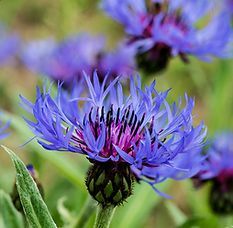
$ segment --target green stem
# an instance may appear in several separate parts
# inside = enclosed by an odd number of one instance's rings
[[[95,223],[94,228],[108,228],[112,219],[115,209],[116,208],[112,205],[106,206],[99,205],[98,207]]]
[[[82,210],[80,213],[79,217],[74,227],[75,228],[85,227],[85,225],[88,221],[90,217],[94,211],[96,207],[96,203],[95,202],[92,198],[88,196],[88,197]]]

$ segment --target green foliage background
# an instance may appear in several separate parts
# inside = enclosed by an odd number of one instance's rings
[[[45,201],[57,225],[63,227],[78,218],[88,196],[84,183],[85,176],[88,166],[88,161],[84,158],[75,154],[67,153],[58,153],[44,150],[34,140],[24,147],[19,147],[33,136],[21,117],[24,113],[19,104],[18,93],[34,100],[35,94],[35,87],[42,79],[25,69],[18,63],[14,63],[14,66],[0,68],[0,107],[4,108],[3,117],[5,121],[9,119],[12,121],[11,136],[7,139],[3,143],[14,150],[25,163],[33,163],[38,171],[40,178],[45,190]],[[112,49],[124,35],[122,27],[110,19],[98,8],[98,2],[93,0],[36,0],[32,1],[24,0],[0,0],[0,21],[21,35],[23,40],[26,41],[54,36],[60,39],[70,34],[86,31],[95,34],[106,34],[108,48]],[[172,60],[167,70],[156,76],[158,90],[164,90],[168,88],[172,88],[169,98],[172,102],[186,92],[196,100],[195,115],[195,121],[204,120],[207,126],[210,138],[216,131],[233,130],[233,60],[214,60],[210,63],[204,63],[191,57],[189,64],[184,64],[177,58]],[[177,227],[184,223],[188,218],[192,219],[181,227],[191,227],[190,223],[195,224],[199,227],[220,227],[224,224],[232,225],[230,218],[224,220],[212,214],[207,203],[208,186],[198,191],[194,190],[190,181],[178,182],[168,181],[158,186],[160,190],[167,192],[173,196],[173,200],[167,200],[155,194],[146,184],[136,185],[134,194],[125,205],[117,209],[111,227],[133,227]],[[6,153],[0,150],[0,188],[9,193],[11,192],[15,177],[15,171]],[[92,227],[95,216],[94,212],[90,217],[87,227]],[[148,83],[155,78],[144,75],[144,83]],[[61,201],[62,197],[66,199]]]

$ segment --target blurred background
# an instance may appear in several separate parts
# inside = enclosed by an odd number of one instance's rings
[[[3,111],[1,118],[5,121],[11,120],[10,136],[1,143],[6,145],[18,154],[25,164],[33,164],[39,173],[39,177],[45,191],[45,200],[54,219],[58,225],[64,227],[78,216],[87,198],[87,193],[84,181],[86,172],[88,168],[88,161],[77,154],[46,151],[37,144],[35,140],[23,146],[33,136],[22,118],[24,112],[20,105],[19,93],[30,99],[35,100],[35,88],[37,84],[41,84],[42,77],[30,71],[20,63],[18,58],[7,61],[9,62],[0,66],[0,106]],[[103,34],[107,37],[107,48],[110,50],[115,48],[118,41],[124,37],[123,28],[108,17],[98,8],[98,0],[42,0],[38,1],[16,0],[9,1],[3,0],[0,3],[0,23],[6,27],[7,31],[18,35],[22,44],[34,40],[52,37],[60,40],[70,35],[85,32],[96,35]],[[158,91],[173,88],[169,97],[170,101],[174,101],[186,92],[191,96],[195,97],[196,105],[194,110],[195,114],[194,122],[198,123],[203,119],[208,128],[208,136],[211,137],[216,131],[233,130],[233,61],[216,59],[211,62],[203,62],[191,57],[190,63],[185,64],[178,58],[173,59],[166,70],[153,77],[145,77],[143,74],[145,85],[156,78]],[[179,227],[188,216],[195,219],[204,218],[204,220],[200,220],[200,227],[221,227],[221,220],[212,214],[208,206],[208,185],[196,192],[190,180],[179,182],[168,181],[158,186],[158,189],[171,195],[174,199],[168,200],[154,193],[152,189],[145,184],[135,186],[134,196],[129,198],[127,203],[117,209],[111,227]],[[1,150],[0,155],[0,188],[10,193],[14,184],[15,170],[7,154]],[[95,217],[95,212],[90,217],[87,227],[91,227]]]

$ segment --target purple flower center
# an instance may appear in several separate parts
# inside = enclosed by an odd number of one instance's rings
[[[147,26],[144,29],[143,33],[141,37],[138,36],[136,39],[145,38],[149,38],[153,36],[153,31],[152,33],[153,26],[157,21],[158,20],[160,28],[164,33],[168,33],[173,30],[177,31],[178,33],[178,30],[180,35],[185,36],[189,30],[188,26],[182,18],[180,13],[178,9],[170,12],[168,12],[167,8],[168,8],[166,3],[163,4],[159,3],[155,3],[148,7],[148,14],[141,15],[141,22],[142,24],[146,22],[147,22]],[[157,19],[160,18],[159,20]]]
[[[146,68],[149,73],[153,73],[161,70],[165,68],[168,64],[169,60],[172,56],[172,48],[174,48],[173,43],[178,44],[185,38],[190,30],[188,26],[182,18],[180,14],[179,10],[168,12],[166,4],[154,3],[148,7],[148,14],[140,15],[141,23],[145,25],[144,29],[141,35],[134,36],[129,40],[129,44],[145,39],[154,37],[157,41],[154,44],[149,50],[145,52],[144,50],[140,51],[140,46],[139,48],[139,52],[137,56],[137,61],[139,68]],[[181,58],[184,62],[188,62],[186,55],[181,51],[177,52]],[[156,30],[156,37],[153,35]]]
[[[119,107],[115,114],[113,110],[113,105],[111,105],[110,109],[105,113],[104,107],[102,107],[101,112],[98,107],[93,119],[93,107],[90,111],[88,117],[84,118],[83,124],[83,128],[90,127],[91,132],[96,141],[101,133],[103,135],[103,130],[102,126],[104,125],[105,131],[105,140],[103,148],[101,149],[100,156],[104,158],[108,158],[111,156],[115,158],[119,155],[115,147],[116,146],[127,153],[127,154],[135,158],[134,148],[133,146],[138,144],[140,140],[143,136],[143,134],[140,128],[145,118],[145,114],[139,119],[135,112],[130,110],[130,106],[122,112]],[[86,153],[91,153],[92,151],[87,144],[85,140],[84,132],[82,128],[75,129],[75,134],[73,134],[72,138],[82,149]]]

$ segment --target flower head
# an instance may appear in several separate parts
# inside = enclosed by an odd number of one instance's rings
[[[0,140],[4,139],[5,138],[10,134],[5,131],[8,129],[10,122],[8,122],[5,124],[3,124],[0,120]]]
[[[203,180],[211,179],[216,177],[227,170],[233,170],[233,161],[232,163],[233,155],[233,140],[232,142],[233,137],[233,133],[229,132],[225,132],[221,134],[220,133],[216,134],[214,138],[211,140],[210,145],[207,152],[208,154],[208,158],[205,162],[205,168],[202,172],[200,176]]]
[[[120,0],[102,0],[102,8],[113,18],[125,26],[125,30],[129,37],[129,44],[134,45],[138,48],[138,63],[139,67],[145,67],[146,70],[152,72],[160,70],[165,67],[172,56],[178,55],[185,61],[187,61],[187,55],[193,55],[205,60],[209,59],[213,56],[220,57],[225,57],[232,56],[232,33],[229,13],[222,9],[217,12],[215,8],[214,1],[204,0],[185,0],[174,1],[164,0],[128,0],[124,1]],[[200,28],[200,20],[207,16],[211,16],[209,23],[202,23],[204,27]]]
[[[233,195],[233,132],[225,132],[220,134],[216,134],[210,143],[210,145],[207,151],[208,157],[204,163],[204,168],[199,174],[195,176],[194,181],[199,184],[207,182],[207,181],[212,183],[212,186],[210,196],[210,200],[211,206],[214,211],[218,213],[224,214],[233,213],[233,202],[229,200]]]
[[[28,68],[32,71],[36,72],[43,75],[43,74],[47,74],[49,73],[48,69],[49,65],[48,64],[49,58],[51,58],[53,53],[57,47],[57,44],[54,39],[50,38],[46,39],[33,41],[27,44],[24,44],[21,55],[20,56],[22,61],[25,65]]]
[[[226,9],[227,10],[228,10],[232,17],[233,15],[233,0],[224,0],[223,3]]]
[[[185,97],[186,104],[181,109],[181,101],[170,106],[166,100],[167,95],[169,91],[159,92],[155,90],[155,81],[149,87],[141,88],[141,82],[139,76],[136,81],[131,78],[130,83],[130,95],[125,95],[121,84],[118,78],[114,79],[109,85],[106,85],[107,76],[100,84],[96,71],[92,80],[85,74],[87,94],[84,90],[84,82],[79,82],[73,89],[71,93],[64,92],[59,84],[57,95],[54,99],[47,89],[41,91],[37,88],[37,98],[35,103],[31,103],[22,97],[23,103],[26,109],[32,113],[36,121],[26,120],[30,127],[37,137],[38,141],[46,150],[68,151],[85,155],[92,163],[104,166],[119,167],[129,167],[130,173],[138,180],[142,180],[148,183],[155,189],[154,185],[168,178],[179,180],[193,176],[201,169],[201,162],[204,158],[200,152],[206,132],[203,124],[193,128],[192,121],[192,110],[194,106],[194,101],[186,96]]]
[[[7,32],[3,25],[0,25],[0,65],[4,64],[8,61],[13,57],[14,57],[19,49],[19,45],[20,41],[19,37],[15,34],[11,34]]]
[[[134,69],[134,51],[133,47],[128,47],[122,43],[117,49],[111,52],[107,52],[105,49],[105,39],[101,36],[92,36],[88,34],[79,35],[68,37],[58,44],[52,39],[35,41],[28,44],[25,48],[21,56],[23,61],[28,68],[41,74],[49,76],[55,80],[63,80],[66,84],[74,81],[74,79],[81,79],[83,70],[89,74],[91,74],[96,68],[103,78],[108,71],[113,78],[120,74],[127,75],[132,73]]]
[[[75,77],[79,77],[83,69],[87,72],[91,72],[91,69],[95,66],[96,62],[104,47],[104,41],[103,37],[93,37],[87,34],[83,34],[78,36],[72,36],[65,39],[59,43],[57,43],[52,39],[34,41],[30,43],[26,46],[22,55],[23,60],[29,68],[33,70],[42,74],[47,75],[51,77],[56,80],[72,81]]]
[[[120,75],[124,77],[128,77],[128,75],[132,75],[135,70],[136,66],[135,59],[135,55],[136,49],[132,46],[128,46],[125,42],[121,42],[117,47],[117,48],[112,51],[106,51],[101,55],[99,59],[99,63],[96,65],[96,69],[98,69],[99,75],[101,74],[103,78],[106,74],[106,73],[110,74],[110,77],[113,78],[119,75]]]

